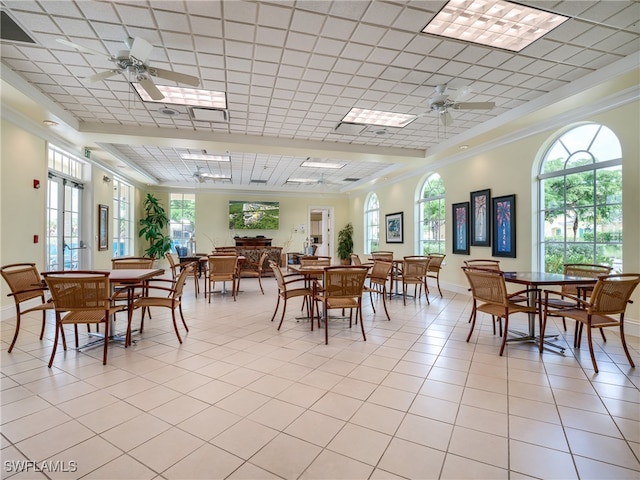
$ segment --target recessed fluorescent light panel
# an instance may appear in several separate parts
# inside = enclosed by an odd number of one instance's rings
[[[502,0],[450,0],[422,31],[422,32],[518,52],[566,21],[570,17],[563,16]]]
[[[230,156],[226,155],[201,154],[190,154],[184,153],[179,156],[185,160],[207,161],[222,162],[230,162]]]
[[[307,160],[300,165],[303,167],[319,168],[332,169],[338,169],[343,168],[345,164],[336,163],[328,162],[323,162]]]
[[[397,113],[381,111],[352,108],[342,120],[343,122],[347,122],[360,124],[393,127],[399,128],[404,127],[416,119],[416,115],[401,114]]]
[[[212,91],[190,88],[156,85],[158,89],[165,97],[160,100],[153,100],[145,90],[141,87],[139,83],[131,83],[140,97],[145,102],[149,102],[180,105],[206,107],[218,109],[227,109],[226,92]]]
[[[287,179],[287,183],[301,183],[305,184],[312,183],[318,183],[317,179],[303,178],[296,178],[290,177],[292,178]]]

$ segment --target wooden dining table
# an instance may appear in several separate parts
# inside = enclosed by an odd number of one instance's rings
[[[551,286],[574,285],[586,286],[595,284],[598,279],[590,277],[579,277],[567,275],[560,273],[553,273],[529,271],[515,271],[511,272],[504,272],[504,278],[505,282],[523,285],[537,289],[541,287]],[[535,326],[535,312],[528,314],[528,332],[510,331],[510,333],[515,333],[516,337],[508,339],[507,342],[532,342],[539,343],[541,340],[545,345],[560,350],[556,353],[564,354],[565,347],[556,343],[546,340],[546,338],[557,338],[559,335],[545,335],[545,338],[540,338],[536,335]],[[539,299],[534,289],[528,293],[527,302],[529,306],[535,306]]]

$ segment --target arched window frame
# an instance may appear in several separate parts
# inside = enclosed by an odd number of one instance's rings
[[[571,128],[563,132],[552,142],[541,159],[538,177],[539,245],[538,267],[542,270],[556,273],[561,272],[565,263],[582,263],[605,264],[611,266],[614,272],[622,270],[622,152],[620,142],[614,133],[606,126],[590,123],[585,123]],[[605,190],[605,186],[611,186],[613,190]]]
[[[367,254],[379,250],[380,226],[379,202],[378,197],[374,192],[369,194],[365,203],[364,216],[364,224],[365,228],[364,237],[364,253]]]
[[[418,254],[425,255],[428,253],[445,253],[446,233],[446,214],[445,195],[446,191],[442,177],[437,173],[432,173],[427,176],[418,191],[417,206],[417,227],[416,231],[418,236],[417,240]],[[430,215],[426,214],[430,211]]]

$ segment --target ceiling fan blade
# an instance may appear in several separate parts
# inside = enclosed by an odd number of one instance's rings
[[[149,78],[143,78],[138,81],[142,87],[152,99],[157,101],[161,100],[165,97],[156,86],[153,81]]]
[[[489,110],[495,107],[495,102],[462,102],[460,103],[455,103],[451,106],[457,110],[463,109],[478,110]]]
[[[82,81],[85,83],[92,83],[105,80],[106,79],[121,73],[124,71],[116,68],[112,70],[107,70],[91,76],[83,78]]]
[[[92,54],[108,57],[107,58],[112,61],[115,60],[113,56],[88,47],[79,45],[69,41],[65,39],[57,39],[57,42],[75,49],[83,53]]]
[[[142,38],[136,36],[133,40],[129,54],[130,57],[133,57],[143,63],[147,62],[154,47],[148,42]]]
[[[149,71],[150,74],[157,77],[189,85],[195,87],[199,86],[200,82],[199,78],[190,75],[162,69],[158,68],[150,68]]]
[[[453,118],[449,112],[445,110],[444,112],[440,113],[440,116],[439,114],[441,124],[446,127],[450,126],[453,122]]]

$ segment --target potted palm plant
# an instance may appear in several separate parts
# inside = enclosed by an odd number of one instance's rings
[[[138,233],[139,237],[144,237],[149,243],[149,247],[145,250],[145,254],[151,258],[158,259],[163,258],[165,253],[171,250],[171,238],[165,234],[165,230],[168,225],[170,220],[158,199],[153,194],[148,194],[143,202],[143,206],[145,213],[145,217],[139,220],[139,224],[140,228]]]
[[[354,231],[351,223],[348,223],[343,229],[338,232],[338,247],[337,251],[341,264],[350,264],[351,259],[351,255],[353,252],[353,235]]]

